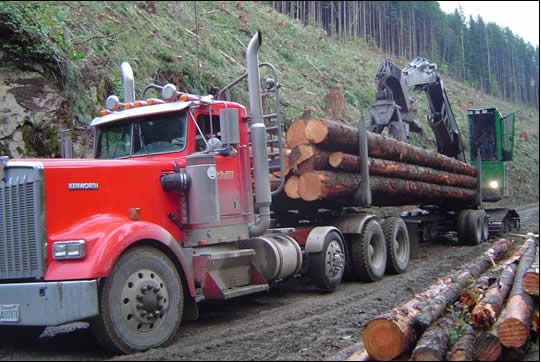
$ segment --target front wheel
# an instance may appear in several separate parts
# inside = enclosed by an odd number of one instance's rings
[[[93,331],[99,343],[108,349],[116,353],[130,353],[164,345],[171,341],[178,329],[181,321],[183,306],[183,289],[180,277],[175,267],[169,258],[159,251],[151,247],[138,247],[128,251],[119,258],[109,276],[100,287],[99,301],[100,307],[100,315],[91,321]]]
[[[322,251],[318,253],[313,253],[309,255],[310,265],[310,275],[312,279],[318,287],[325,291],[332,291],[338,286],[341,281],[344,274],[345,262],[345,250],[344,243],[341,236],[335,231],[330,231],[325,237]]]

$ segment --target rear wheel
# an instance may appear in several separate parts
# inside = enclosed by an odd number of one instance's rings
[[[485,210],[482,209],[477,211],[482,215],[480,216],[482,224],[482,240],[485,241],[489,240],[489,239],[488,218]]]
[[[480,210],[470,210],[466,217],[466,229],[467,243],[473,245],[477,245],[482,241],[483,235],[483,225],[484,221],[483,219],[483,215]]]
[[[360,235],[352,240],[352,265],[355,276],[360,280],[370,282],[380,280],[383,276],[385,271],[387,255],[384,235],[380,224],[374,220],[370,220],[364,225]]]
[[[345,260],[345,250],[344,243],[340,235],[335,231],[330,231],[325,237],[322,251],[318,253],[313,253],[309,255],[310,261],[310,274],[312,279],[318,287],[326,291],[332,291],[338,286],[341,281],[344,274]]]
[[[400,274],[405,272],[409,264],[410,256],[410,244],[408,231],[405,223],[400,217],[389,217],[384,220],[382,227],[385,238],[387,251],[387,255],[386,272],[393,274]]]
[[[99,343],[108,349],[116,353],[130,353],[164,345],[171,341],[180,326],[183,307],[183,290],[181,280],[175,267],[168,257],[154,248],[148,247],[138,247],[128,251],[119,258],[111,273],[101,286],[99,295],[100,315],[91,321],[92,329]]]

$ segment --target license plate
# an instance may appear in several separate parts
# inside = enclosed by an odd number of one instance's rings
[[[19,305],[17,304],[14,304],[10,305],[0,305],[0,322],[19,322]]]

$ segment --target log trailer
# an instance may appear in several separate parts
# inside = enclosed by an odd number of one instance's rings
[[[283,192],[284,180],[278,86],[276,71],[272,65],[257,60],[262,35],[258,31],[247,47],[247,73],[222,89],[217,96],[199,96],[177,91],[174,85],[150,85],[145,91],[156,87],[161,93],[161,99],[136,100],[132,70],[126,62],[121,65],[123,80],[123,100],[111,95],[106,101],[106,109],[90,123],[95,131],[95,159],[0,159],[0,338],[42,333],[43,328],[81,320],[89,321],[98,341],[113,352],[128,353],[164,345],[173,339],[182,321],[198,319],[198,302],[206,300],[221,300],[266,291],[275,283],[306,273],[322,290],[330,291],[337,287],[344,275],[356,280],[373,281],[381,279],[385,272],[401,273],[406,271],[410,256],[410,236],[421,221],[392,217],[382,219],[362,208],[387,198],[385,193],[370,193],[376,177],[368,177],[367,148],[373,137],[360,121],[358,139],[360,184],[353,198],[312,203],[287,199]],[[448,209],[446,230],[459,230],[459,236],[478,244],[485,237],[486,219],[475,203],[466,202],[458,209]],[[246,79],[248,84],[249,110],[240,104],[225,100],[230,89]],[[263,114],[262,95],[274,99],[275,113]],[[273,75],[260,84],[260,67],[266,67]],[[268,175],[275,170],[280,175],[271,180]]]

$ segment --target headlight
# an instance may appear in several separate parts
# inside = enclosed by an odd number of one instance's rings
[[[57,242],[53,243],[53,259],[80,259],[84,258],[86,254],[85,251],[85,240],[75,240],[73,241],[67,241]]]
[[[499,188],[499,184],[498,181],[494,180],[489,182],[489,187],[496,190]]]

